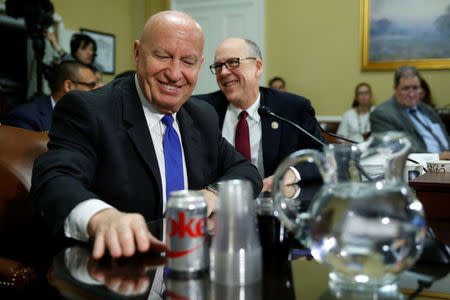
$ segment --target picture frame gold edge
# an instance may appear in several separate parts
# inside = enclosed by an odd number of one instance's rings
[[[425,70],[437,70],[450,69],[450,58],[434,59],[413,60],[397,61],[371,62],[369,60],[369,43],[370,21],[370,0],[361,0],[361,71],[380,71],[395,70],[399,67],[406,64],[414,66],[418,69]]]

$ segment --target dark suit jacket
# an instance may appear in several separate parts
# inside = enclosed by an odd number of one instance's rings
[[[294,152],[301,149],[317,149],[322,150],[322,146],[292,126],[283,122],[279,121],[272,117],[268,117],[261,120],[262,134],[263,161],[265,177],[272,175],[282,160]],[[299,125],[326,144],[326,140],[323,137],[314,119],[315,112],[309,100],[303,97],[289,93],[281,92],[268,88],[260,87],[260,105],[269,107],[274,113],[283,117]],[[224,95],[220,90],[213,93],[195,96],[195,97],[206,101],[214,107],[218,114],[219,118],[219,125],[222,129],[227,108],[229,103]],[[301,171],[302,180],[315,179],[321,175],[309,168]],[[272,128],[272,122],[278,122],[279,128]]]
[[[370,114],[371,130],[372,133],[391,131],[400,131],[408,134],[412,142],[412,153],[423,153],[428,152],[425,142],[406,111],[405,108],[399,105],[394,95],[388,100],[380,105]],[[447,140],[450,146],[450,141],[445,127],[440,118],[432,108],[426,104],[419,102],[417,105],[420,110],[434,123],[440,124],[441,128],[447,137]]]
[[[152,141],[141,103],[136,90],[134,77],[130,76],[113,81],[104,87],[90,92],[73,91],[68,93],[55,105],[53,124],[50,133],[49,151],[38,158],[34,165],[30,198],[38,216],[43,216],[55,232],[62,231],[64,220],[76,205],[87,199],[98,198],[124,212],[140,212],[149,223],[162,217],[162,189],[160,173]],[[214,110],[207,103],[191,98],[182,107],[177,114],[186,162],[189,189],[196,190],[201,189],[216,181],[234,178],[248,179],[252,184],[256,196],[261,190],[262,182],[257,170],[232,147],[222,136]]]
[[[36,98],[29,103],[20,106],[11,111],[7,116],[4,122],[5,125],[8,125],[18,127],[35,131],[46,131],[50,130],[52,118],[52,112],[53,110],[50,96],[44,95]]]

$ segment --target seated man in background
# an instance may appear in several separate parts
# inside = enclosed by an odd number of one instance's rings
[[[282,77],[275,76],[277,77],[273,77],[269,82],[269,87],[275,89],[279,91],[286,92],[285,83],[284,79],[280,78]]]
[[[231,38],[226,40],[216,49],[214,63],[210,68],[215,77],[221,90],[213,93],[195,96],[208,102],[214,107],[219,116],[219,122],[224,137],[240,152],[257,167],[260,174],[264,179],[263,191],[271,189],[274,172],[282,160],[295,151],[308,148],[321,149],[321,145],[290,125],[279,121],[271,117],[262,119],[258,113],[259,106],[267,106],[275,113],[297,124],[302,127],[321,141],[326,143],[314,118],[314,111],[308,99],[293,94],[281,92],[273,89],[259,86],[259,80],[263,72],[263,64],[261,52],[258,46],[252,41],[239,38]],[[301,174],[293,170],[296,177],[295,181],[318,176],[318,172],[305,172]]]
[[[240,155],[222,136],[219,130],[217,116],[210,105],[190,97],[196,84],[203,60],[204,35],[200,25],[191,17],[181,12],[165,11],[152,16],[145,25],[140,40],[134,41],[134,59],[136,67],[136,75],[120,78],[99,89],[87,93],[73,92],[66,94],[56,106],[48,145],[49,151],[38,158],[34,165],[30,198],[36,215],[44,219],[54,234],[83,241],[94,240],[92,256],[99,259],[108,251],[112,257],[131,256],[137,251],[165,251],[168,247],[160,241],[162,232],[156,228],[152,233],[147,226],[162,221],[171,191],[187,189],[204,191],[210,215],[215,209],[216,194],[206,189],[210,184],[227,179],[246,179],[252,184],[254,196],[260,192],[262,183],[256,168]]]
[[[96,77],[92,70],[87,66],[78,62],[72,61],[66,61],[53,66],[48,66],[45,71],[45,75],[51,91],[51,96],[44,95],[38,96],[29,103],[20,106],[9,112],[4,122],[5,125],[13,126],[36,131],[46,131],[50,130],[52,119],[52,113],[55,105],[65,93],[74,90],[88,91],[93,89],[96,85]]]
[[[439,159],[444,160],[450,159],[449,144],[450,142],[448,134],[438,114],[428,105],[420,101],[421,86],[420,81],[421,76],[418,70],[414,66],[404,65],[397,69],[394,76],[394,95],[388,100],[380,105],[371,113],[370,117],[371,129],[372,133],[383,132],[392,130],[404,132],[408,134],[412,141],[412,153],[439,153]]]

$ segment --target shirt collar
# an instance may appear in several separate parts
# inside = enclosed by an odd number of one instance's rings
[[[138,95],[142,105],[144,108],[144,112],[146,108],[149,112],[150,113],[144,115],[148,116],[147,121],[151,128],[156,123],[161,121],[161,120],[164,116],[165,115],[158,112],[158,111],[149,101],[144,95],[140,87],[139,83],[137,79],[137,75],[135,74],[134,78],[135,80],[135,84]],[[176,112],[172,114],[174,120],[176,120],[176,116],[177,112]]]
[[[416,112],[420,112],[419,108],[416,104],[415,106],[409,108],[405,108],[405,111],[406,109],[407,113],[411,113],[411,110],[415,110]]]
[[[54,109],[56,103],[55,102],[54,98],[51,96],[50,95],[51,101],[52,109]]]
[[[258,95],[256,101],[247,109],[246,110],[250,118],[251,118],[257,122],[261,121],[260,120],[260,116],[258,113],[258,109],[260,105],[260,94],[258,91]],[[230,103],[229,107],[229,111],[233,113],[236,117],[241,113],[242,109],[236,107]]]

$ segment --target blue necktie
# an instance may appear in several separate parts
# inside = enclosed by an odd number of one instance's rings
[[[166,184],[166,200],[169,200],[171,191],[184,190],[183,164],[182,159],[182,153],[180,140],[177,133],[174,129],[172,125],[173,119],[172,115],[166,115],[162,118],[162,122],[166,127],[163,143],[164,153],[165,168]]]
[[[417,115],[417,110],[413,108],[409,110],[409,111],[413,118],[423,127],[428,131],[437,142],[439,144],[440,150],[441,151],[446,151],[446,147],[442,144],[441,140],[435,135],[430,127],[426,124],[421,121]]]

